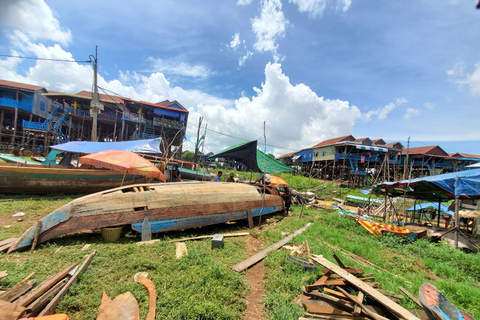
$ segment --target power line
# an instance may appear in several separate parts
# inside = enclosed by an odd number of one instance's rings
[[[56,59],[46,58],[32,57],[18,56],[10,55],[0,54],[0,57],[4,57],[15,58],[31,60],[53,61],[58,62],[66,62],[85,63],[91,63],[94,61],[90,60],[92,59],[83,61],[75,60]]]

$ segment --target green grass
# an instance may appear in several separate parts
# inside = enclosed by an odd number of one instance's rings
[[[211,240],[187,242],[188,256],[179,260],[175,259],[175,245],[167,240],[200,235],[245,230],[247,222],[240,222],[233,225],[223,225],[156,235],[161,241],[151,245],[137,246],[140,236],[132,232],[125,232],[117,243],[104,243],[98,233],[86,233],[60,237],[38,246],[35,252],[28,251],[6,255],[0,253],[0,270],[9,270],[9,276],[0,280],[0,287],[9,288],[17,283],[31,272],[35,272],[34,278],[39,283],[74,262],[81,262],[93,249],[97,250],[97,255],[80,280],[61,301],[56,312],[66,312],[71,319],[79,320],[96,318],[103,290],[112,298],[127,291],[131,292],[139,303],[141,318],[145,318],[148,308],[148,294],[143,286],[134,282],[133,277],[137,272],[146,272],[157,288],[157,319],[241,319],[246,307],[245,298],[249,290],[244,274],[231,271],[231,266],[247,257],[245,238],[226,238],[224,249],[211,251]],[[337,215],[305,208],[301,220],[299,216],[300,207],[292,207],[293,216],[285,218],[278,216],[270,218],[268,225],[259,230],[250,231],[266,246],[272,244],[309,222],[313,222],[312,226],[292,241],[299,245],[307,238],[313,253],[321,254],[333,262],[332,254],[336,253],[347,265],[363,268],[367,272],[374,272],[377,280],[383,283],[383,289],[400,293],[397,286],[403,286],[416,296],[421,283],[429,282],[438,287],[453,303],[480,319],[480,256],[453,250],[444,244],[434,244],[424,240],[410,242],[400,238],[390,237],[376,238],[351,220]],[[270,253],[264,261],[266,269],[266,280],[264,286],[264,305],[268,319],[296,319],[303,314],[303,310],[291,301],[301,293],[301,286],[311,284],[320,276],[318,272],[307,271],[286,261],[287,251],[279,250]],[[26,200],[0,202],[0,240],[20,235],[42,217],[76,197],[62,199]],[[333,183],[301,177],[284,174],[278,174],[299,192],[327,186],[317,194],[332,197],[344,198],[348,194],[358,194],[358,190],[341,188]],[[341,253],[332,249],[332,245],[365,258],[388,272],[371,267],[365,267]],[[26,214],[22,221],[10,217],[13,213],[22,211]],[[404,300],[403,305],[409,308],[417,308],[410,300]],[[18,199],[26,196],[5,196],[0,198]],[[85,244],[91,245],[87,250],[81,251]],[[53,254],[60,246],[64,246],[58,253]]]

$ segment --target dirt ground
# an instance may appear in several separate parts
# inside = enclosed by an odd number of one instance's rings
[[[250,291],[246,298],[247,308],[242,320],[247,320],[264,319],[263,306],[263,286],[265,271],[264,263],[261,261],[246,271],[246,278],[248,282],[250,287]],[[257,239],[249,235],[246,240],[248,249],[248,255],[250,256],[254,254],[259,251],[261,244]]]

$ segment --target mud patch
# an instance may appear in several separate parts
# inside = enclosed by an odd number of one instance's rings
[[[247,320],[264,319],[263,306],[263,286],[265,273],[265,269],[264,265],[263,260],[258,263],[247,270],[245,275],[250,287],[250,291],[246,298],[247,308],[242,319]],[[248,255],[250,256],[256,253],[260,250],[261,243],[258,239],[251,236],[248,236],[246,240],[247,241]]]

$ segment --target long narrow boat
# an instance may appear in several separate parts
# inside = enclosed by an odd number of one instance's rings
[[[475,320],[471,315],[465,312],[460,310],[452,303],[434,286],[428,283],[424,283],[419,289],[419,300],[428,316],[430,320]]]
[[[375,235],[380,235],[393,234],[397,236],[404,237],[408,238],[412,240],[419,239],[425,237],[428,231],[425,229],[415,231],[411,231],[406,228],[401,227],[382,223],[365,220],[359,217],[354,216],[358,221],[366,230]]]
[[[134,224],[134,228],[138,230],[136,226],[147,218],[152,225],[153,232],[176,230],[193,227],[198,227],[247,218],[250,212],[254,215],[264,214],[283,211],[284,207],[283,200],[276,188],[266,187],[266,194],[262,194],[262,187],[239,183],[188,182],[153,184],[141,184],[117,188],[93,194],[76,199],[56,210],[41,220],[40,229],[37,233],[37,223],[29,229],[10,247],[9,252],[30,246],[38,233],[37,243],[41,243],[61,235],[107,227]]]
[[[123,173],[116,172],[108,169],[92,169],[70,168],[59,166],[44,166],[39,164],[31,165],[22,165],[10,163],[2,163],[0,166],[0,194],[41,194],[62,193],[66,194],[89,193],[105,190],[120,186],[124,177]],[[126,175],[123,184],[135,184],[145,182],[145,178],[142,176]]]

